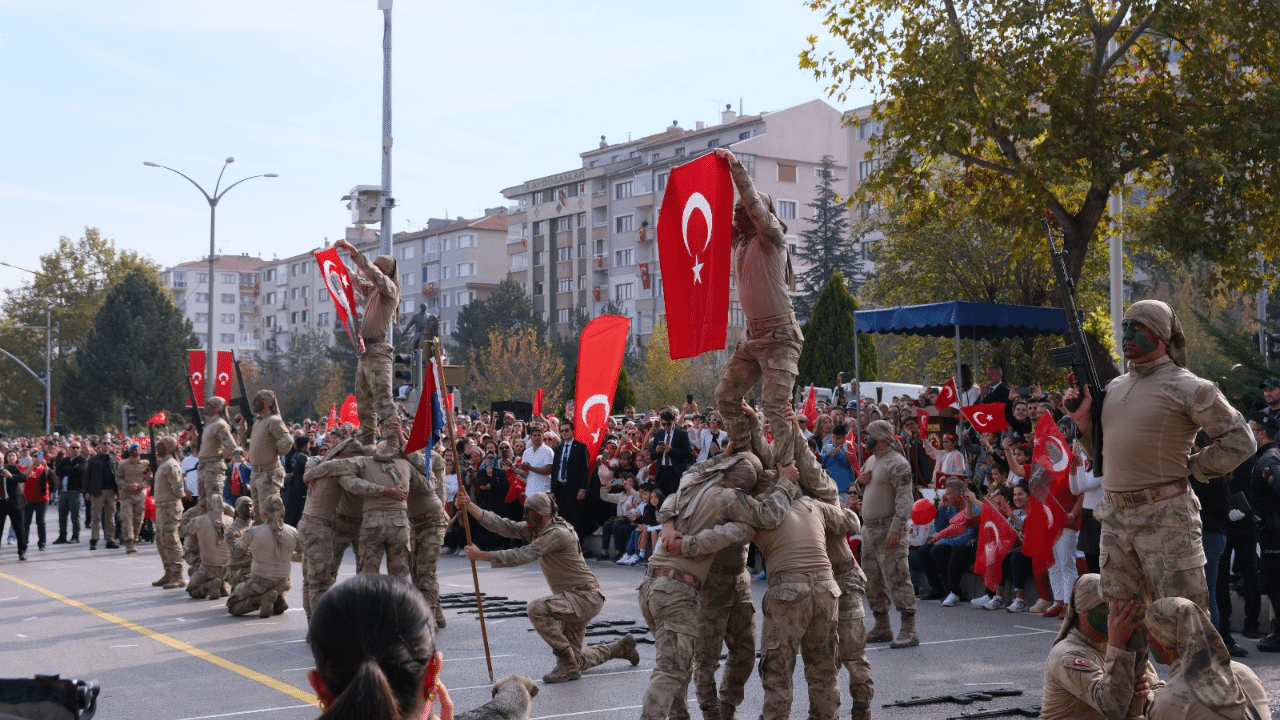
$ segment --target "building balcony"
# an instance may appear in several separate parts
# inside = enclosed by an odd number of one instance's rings
[[[591,266],[593,270],[600,271],[605,271],[609,270],[610,260],[607,255],[600,254],[602,255],[597,255],[592,259]]]

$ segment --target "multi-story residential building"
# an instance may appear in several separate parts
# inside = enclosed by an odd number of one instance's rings
[[[824,154],[834,157],[837,177],[848,177],[849,134],[842,126],[842,114],[819,99],[784,110],[741,117],[727,107],[718,124],[685,129],[674,123],[660,133],[624,143],[608,144],[603,137],[598,148],[582,153],[579,168],[536,179],[503,190],[503,195],[516,203],[508,209],[507,248],[511,275],[526,287],[538,312],[558,334],[566,332],[575,309],[595,317],[611,302],[633,320],[633,331],[641,345],[666,313],[655,231],[666,181],[672,168],[721,147],[730,147],[748,168],[758,188],[772,196],[779,215],[789,226],[788,242],[794,250],[804,229],[804,212],[816,196],[817,172]],[[730,328],[745,324],[735,291],[731,291]],[[731,330],[728,345],[737,339]]]
[[[871,154],[871,141],[880,131],[880,123],[869,119],[873,105],[868,105],[847,111],[845,120],[848,136],[848,150],[847,167],[851,169],[847,174],[847,189],[844,193],[846,198],[850,197],[867,178],[869,174],[880,166],[881,159]],[[864,263],[864,272],[870,274],[873,270],[867,251],[877,242],[883,239],[883,235],[877,228],[863,234],[855,235],[855,248]],[[855,224],[873,215],[877,209],[869,202],[863,202],[851,210],[850,221]]]
[[[504,250],[508,233],[508,224],[503,207],[486,211],[485,217],[472,220],[460,218],[451,223],[432,220],[424,231],[394,236],[394,246],[402,251],[417,252],[422,261],[417,265],[419,289],[416,293],[404,276],[408,261],[401,259],[403,314],[416,312],[424,302],[428,311],[439,318],[441,336],[447,339],[457,326],[457,318],[461,308],[473,302],[486,299],[507,275],[507,256]]]
[[[191,321],[202,348],[208,349],[209,309],[210,292],[213,294],[215,350],[236,350],[238,354],[252,353],[257,350],[261,341],[259,303],[261,292],[261,271],[270,262],[243,254],[217,256],[214,263],[214,283],[210,284],[208,259],[186,262],[164,270],[161,275],[161,284],[172,292],[175,303],[185,318]]]

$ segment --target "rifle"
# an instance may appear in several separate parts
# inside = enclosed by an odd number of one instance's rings
[[[192,423],[195,427],[198,436],[203,434],[204,426],[202,415],[202,403],[199,402],[194,391],[194,387],[190,375],[188,375],[188,382],[189,396],[191,403],[189,409],[192,419]],[[192,447],[195,447],[194,442]]]
[[[1016,707],[1000,709],[994,709],[970,713],[965,713],[958,716],[949,717],[945,720],[967,720],[975,718],[981,718],[998,717],[1008,715],[1016,715],[1028,717],[1040,717],[1041,705],[1031,705],[1033,706]]]
[[[1101,417],[1103,401],[1105,392],[1098,376],[1074,298],[1075,287],[1068,274],[1065,263],[1066,250],[1057,250],[1047,219],[1044,225],[1054,271],[1063,293],[1063,301],[1069,329],[1073,341],[1071,345],[1047,350],[1052,367],[1071,367],[1069,382],[1079,389],[1080,396],[1066,403],[1068,410],[1074,411],[1082,401],[1086,386],[1091,394],[1091,418],[1092,450],[1090,454],[1095,474],[1101,475],[1103,471],[1103,437]]]
[[[158,468],[158,463],[154,427],[149,421],[147,425],[150,439],[149,452],[142,455],[142,459],[146,460],[152,471],[153,477]]]
[[[922,705],[949,702],[965,705],[981,700],[985,701],[998,697],[1020,696],[1024,691],[1017,689],[985,689],[980,691],[975,691],[920,698],[914,698],[900,702],[884,704],[883,707],[910,707]]]
[[[254,417],[243,380],[240,368],[240,360],[234,360],[234,369],[240,392],[240,396],[235,402],[239,406],[241,415],[245,418],[247,425],[246,437],[240,441],[242,445],[247,442],[252,433],[254,422]]]

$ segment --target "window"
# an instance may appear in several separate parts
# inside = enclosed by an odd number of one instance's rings
[[[579,274],[577,278],[577,290],[584,290],[586,287],[586,274]]]
[[[290,299],[297,299],[299,292],[299,288],[292,288],[290,291]]]
[[[533,295],[538,296],[543,295],[544,284],[540,281],[533,283]]]
[[[209,277],[207,272],[202,272],[197,274],[197,283],[201,283],[206,284],[208,283]]]
[[[427,239],[426,248],[427,257],[431,258],[439,254],[439,238],[435,237]]]
[[[628,214],[615,218],[615,232],[618,233],[628,232],[633,230],[633,215]]]
[[[867,119],[859,121],[858,130],[859,140],[866,140],[879,134],[880,130],[880,123]]]
[[[873,172],[880,167],[881,163],[880,158],[874,158],[871,160],[860,161],[858,165],[858,177],[859,181],[864,181]]]
[[[572,247],[566,246],[556,248],[557,256],[557,261],[560,262],[569,261],[573,259],[572,254]]]
[[[614,195],[615,199],[631,198],[633,183],[630,181],[616,183],[614,186]]]
[[[322,327],[330,325],[330,313],[327,312],[317,313],[317,325]]]
[[[577,244],[577,257],[580,259],[587,257],[586,250],[586,246],[585,242]]]
[[[662,173],[658,175],[657,182],[657,190],[660,192],[664,191],[666,187],[669,173]]]
[[[460,306],[468,304],[475,300],[475,293],[472,291],[461,291],[457,293],[456,298],[457,304]]]
[[[291,313],[291,324],[297,325],[298,321],[299,313],[296,311]]]
[[[685,147],[675,148],[674,155],[677,157],[681,157],[685,155]]]
[[[441,238],[441,251],[442,253],[450,251],[451,247],[452,238],[448,237]]]
[[[302,323],[306,323],[308,319],[308,312],[307,310],[303,310],[302,312],[301,310],[301,319]]]
[[[274,280],[276,276],[276,270],[273,268],[265,271],[264,280],[269,281]]]
[[[541,204],[547,200],[545,191],[541,190],[538,190],[533,192],[531,201],[533,205],[537,205]]]
[[[714,148],[719,147],[721,141],[717,138],[707,141],[707,148]]]
[[[255,347],[255,344],[252,335],[245,333],[241,333],[240,338],[240,346],[243,348],[251,348]]]
[[[743,141],[749,139],[751,135],[749,131],[744,131],[739,133],[738,140]]]
[[[198,292],[194,294],[194,301],[198,303],[202,302],[206,304],[209,300],[209,293],[204,293]]]
[[[450,275],[450,267],[446,265],[440,266],[441,277],[441,281],[449,279]]]
[[[577,214],[577,222],[576,224],[578,228],[586,228],[586,213],[582,212]]]
[[[615,250],[614,265],[616,267],[624,267],[633,264],[633,248],[626,248],[624,249]]]
[[[525,270],[528,265],[528,253],[519,253],[511,256],[510,263],[510,271],[516,271]]]
[[[557,281],[557,292],[571,292],[573,289],[573,278],[559,278]]]
[[[568,232],[572,230],[573,224],[573,216],[563,216],[563,217],[554,218],[553,227],[556,232]]]
[[[237,316],[233,313],[222,313],[220,316],[220,322],[223,324],[235,324],[237,321]]]
[[[477,246],[477,241],[475,233],[466,233],[457,236],[457,248],[473,248]]]
[[[743,165],[750,177],[755,178],[755,156],[751,154],[736,153],[736,156]]]
[[[781,219],[796,219],[796,201],[780,200],[777,203],[777,216]]]
[[[411,299],[402,301],[401,310],[401,314],[411,314],[415,312],[414,301]]]
[[[535,251],[533,254],[533,264],[536,266],[540,266],[545,264],[546,260],[545,261],[546,255],[545,251]]]
[[[450,323],[447,321],[440,321],[440,332],[442,337],[450,337]]]
[[[264,321],[264,326],[267,328],[274,328],[276,325],[276,318],[273,314],[272,316],[267,316]]]
[[[621,301],[624,300],[630,300],[633,296],[633,283],[622,283],[615,285],[615,289],[613,299]]]
[[[276,296],[275,292],[269,292],[265,294],[265,305],[270,306],[274,305]]]
[[[745,326],[745,315],[738,300],[730,302],[730,311],[728,325],[738,327]]]
[[[317,290],[317,302],[326,302],[330,301],[330,297],[326,287],[322,287]]]
[[[534,236],[543,235],[544,233],[544,221],[540,220],[533,221],[532,231]]]
[[[586,183],[581,181],[577,183],[576,190],[577,195],[581,196],[586,194]]]
[[[567,324],[570,320],[570,308],[561,308],[557,310],[557,322],[561,324]]]
[[[414,283],[414,272],[407,272],[405,273],[401,273],[400,278],[400,286],[403,287],[415,284]]]
[[[787,245],[789,254],[794,256],[797,252],[797,244],[793,242],[788,242]]]
[[[196,313],[194,317],[194,322],[207,324],[209,320],[209,317],[208,313]]]
[[[451,294],[445,293],[440,296],[440,308],[448,308],[450,305]]]
[[[796,166],[782,163],[778,163],[777,180],[779,182],[788,182],[793,183],[797,181]]]
[[[235,343],[236,337],[235,333],[220,333],[220,343],[224,345],[231,345]]]
[[[415,254],[415,249],[414,245],[410,244],[403,247],[401,251],[401,258],[406,260],[414,258]]]
[[[474,276],[476,273],[476,263],[472,262],[468,262],[464,263],[458,263],[456,267],[457,271],[457,277],[463,277]]]

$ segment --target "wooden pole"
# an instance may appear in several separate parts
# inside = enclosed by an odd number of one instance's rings
[[[494,675],[480,588],[475,560],[469,560],[470,564],[485,655],[490,682],[494,682]],[[436,371],[436,384],[443,398],[448,391],[444,381],[442,357],[439,340],[432,341]],[[455,458],[455,472],[459,471],[462,459],[458,456],[452,407],[445,410],[446,425],[450,444]],[[467,546],[472,544],[468,512],[455,512],[455,518],[460,513]],[[470,493],[461,483],[461,473],[459,473],[459,491],[466,493],[471,501]],[[431,398],[422,398],[429,403]]]

